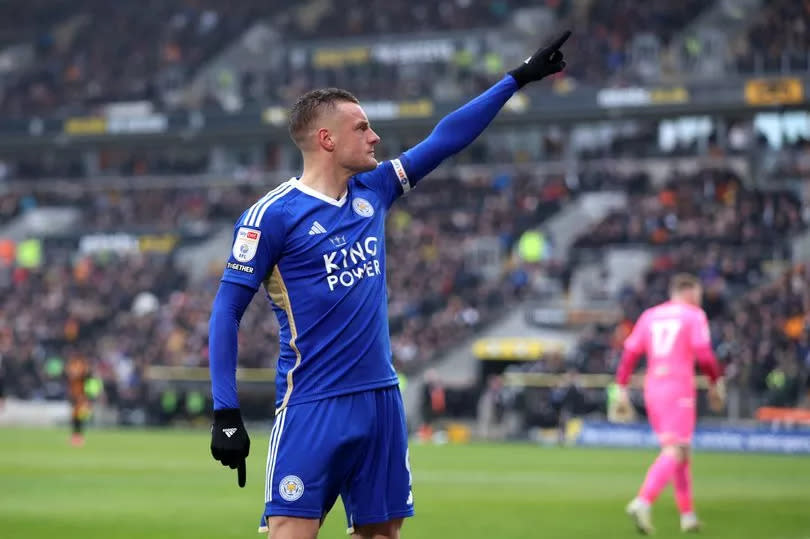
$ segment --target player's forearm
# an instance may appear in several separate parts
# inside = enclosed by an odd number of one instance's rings
[[[518,84],[511,75],[506,75],[504,78],[480,95],[443,118],[425,140],[405,152],[405,164],[408,176],[415,183],[434,169],[445,159],[461,151],[480,135],[496,116],[503,106],[518,89]]]
[[[215,410],[239,407],[236,383],[236,373],[238,346],[238,332],[240,320],[254,293],[250,288],[232,283],[222,282],[215,298],[209,323],[209,367],[211,379],[211,384]]]
[[[710,380],[712,384],[716,383],[718,379],[723,375],[719,364],[716,359],[713,352],[710,347],[707,347],[696,350],[696,355],[697,363],[700,369]]]
[[[617,371],[616,378],[616,382],[620,387],[625,387],[629,384],[632,373],[639,358],[640,354],[632,350],[624,349]]]

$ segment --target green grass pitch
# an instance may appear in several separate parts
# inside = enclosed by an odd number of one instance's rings
[[[235,472],[221,467],[208,454],[209,434],[204,430],[126,431],[90,431],[85,448],[72,448],[67,443],[67,430],[0,429],[0,537],[7,539],[66,538],[211,538],[262,537],[255,532],[263,496],[263,476],[269,432],[252,431],[253,450],[248,463],[248,483],[246,489],[237,488]],[[460,446],[412,446],[411,455],[417,516],[406,523],[403,538],[617,538],[637,536],[622,509],[635,492],[654,453],[649,451],[536,447],[528,445],[474,445]],[[737,539],[810,539],[810,457],[801,457],[702,453],[695,456],[694,468],[697,509],[706,525],[701,537]],[[656,537],[681,537],[670,488],[655,507]],[[339,503],[326,521],[320,537],[345,537],[345,520]]]

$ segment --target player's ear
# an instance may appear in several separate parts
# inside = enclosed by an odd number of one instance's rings
[[[320,128],[317,132],[317,137],[319,146],[328,152],[332,152],[335,148],[335,144],[332,136],[330,132],[327,128]]]

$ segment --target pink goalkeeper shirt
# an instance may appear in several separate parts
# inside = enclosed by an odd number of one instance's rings
[[[695,388],[694,366],[696,361],[702,370],[714,383],[720,375],[720,370],[712,351],[709,327],[705,313],[701,308],[682,302],[669,301],[646,310],[638,320],[631,333],[624,342],[624,351],[617,373],[617,383],[622,386],[627,385],[636,363],[643,353],[647,356],[647,369],[645,379],[645,394],[663,393],[694,394]]]

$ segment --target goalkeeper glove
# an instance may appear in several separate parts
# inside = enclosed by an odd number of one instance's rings
[[[710,386],[708,393],[709,403],[711,410],[716,413],[721,413],[725,407],[726,396],[725,383],[723,379],[719,378],[714,384]]]
[[[632,405],[627,388],[619,385],[616,397],[611,403],[611,405],[608,410],[608,420],[612,422],[621,423],[628,423],[635,419],[635,411]]]
[[[211,452],[214,459],[221,462],[223,466],[227,466],[233,469],[237,469],[239,487],[244,487],[246,480],[246,458],[249,454],[250,440],[242,420],[240,411],[237,407],[232,409],[214,410],[214,420],[211,430]]]
[[[556,39],[548,46],[539,48],[534,54],[525,60],[523,64],[508,73],[517,81],[519,88],[530,82],[540,80],[546,76],[560,72],[565,68],[566,64],[563,58],[563,54],[559,49],[571,35],[571,31],[566,31]]]

